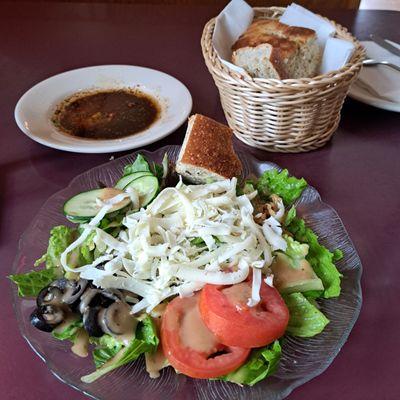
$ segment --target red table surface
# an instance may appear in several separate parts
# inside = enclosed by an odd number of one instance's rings
[[[0,7],[0,181],[1,185],[0,254],[2,278],[0,282],[1,315],[0,334],[0,385],[2,399],[80,399],[85,397],[58,381],[32,351],[20,335],[10,301],[10,285],[6,277],[10,271],[20,235],[47,198],[68,184],[73,177],[94,166],[108,161],[111,154],[89,155],[62,152],[39,145],[21,133],[14,122],[13,111],[18,98],[34,84],[52,75],[82,66],[109,64],[132,64],[158,69],[174,76],[186,84],[193,96],[193,111],[224,121],[217,91],[203,61],[199,42],[204,23],[220,11],[214,6],[169,6],[47,3],[2,3]],[[263,160],[269,160],[289,169],[293,175],[303,176],[318,189],[324,200],[338,211],[362,259],[364,270],[362,281],[364,302],[360,317],[345,346],[328,370],[292,393],[290,399],[392,400],[400,398],[399,360],[400,356],[399,284],[400,192],[400,114],[379,110],[348,99],[343,109],[340,127],[331,142],[322,149],[310,153],[286,155],[269,153],[253,149],[236,141],[236,145]],[[348,27],[362,40],[370,33],[375,33],[400,42],[400,13],[381,11],[329,11],[327,15]],[[180,144],[185,130],[185,125],[165,139],[148,147],[153,150],[166,144]]]

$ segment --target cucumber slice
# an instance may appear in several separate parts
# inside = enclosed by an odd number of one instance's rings
[[[147,171],[143,171],[141,172],[136,172],[125,176],[118,180],[115,186],[116,190],[117,189],[123,190],[129,183],[138,178],[144,176],[151,175],[152,177],[152,173]]]
[[[69,199],[64,205],[63,210],[68,219],[72,219],[73,223],[84,219],[88,219],[95,216],[101,208],[97,203],[97,199],[103,200],[103,201],[114,197],[119,194],[124,193],[121,190],[113,188],[102,188],[80,193]],[[116,204],[110,209],[109,213],[119,210],[127,206],[131,202],[130,198],[126,198]]]
[[[66,215],[66,218],[73,223],[80,224],[82,224],[87,223],[90,219],[90,217],[75,217],[68,215]],[[65,215],[65,212],[64,213]]]
[[[157,194],[159,190],[159,184],[158,179],[154,176],[150,175],[146,175],[131,181],[128,185],[124,187],[124,191],[129,188],[133,188],[139,194],[140,207],[144,207],[152,201]]]

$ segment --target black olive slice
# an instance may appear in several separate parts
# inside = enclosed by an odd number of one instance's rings
[[[46,305],[39,308],[39,309],[42,314],[43,319],[50,325],[54,327],[63,322],[65,315],[65,313],[63,309],[55,305]]]
[[[45,332],[52,332],[53,328],[53,327],[46,322],[43,318],[42,314],[39,309],[35,309],[31,314],[30,317],[30,321],[33,326],[38,329]]]
[[[61,278],[52,282],[49,286],[57,287],[58,288],[63,291],[65,290],[66,285],[68,285],[69,281],[67,278]]]
[[[31,324],[37,328],[43,331],[50,332],[58,325],[63,321],[65,317],[65,313],[63,309],[55,305],[49,305],[44,305],[34,310],[30,317]]]
[[[98,322],[98,317],[99,311],[102,309],[99,307],[91,307],[87,309],[83,315],[83,324],[85,329],[89,335],[89,336],[96,337],[101,337],[104,333]]]

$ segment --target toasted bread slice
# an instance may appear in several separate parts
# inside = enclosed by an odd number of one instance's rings
[[[217,122],[212,119],[199,114],[195,114],[189,118],[188,126],[185,138],[178,159],[176,166],[176,171],[189,181],[198,184],[205,183],[212,181],[228,179],[240,175],[242,170],[242,165],[233,148],[232,141],[232,130],[227,126]]]

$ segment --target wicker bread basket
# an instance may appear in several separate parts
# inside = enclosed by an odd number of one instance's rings
[[[201,43],[204,58],[207,66],[219,90],[222,106],[229,125],[238,138],[251,146],[274,152],[300,152],[309,151],[323,146],[331,137],[337,128],[340,120],[340,112],[345,98],[351,84],[359,74],[365,54],[361,45],[345,28],[332,21],[336,28],[336,37],[352,41],[355,45],[355,51],[349,63],[339,70],[312,78],[280,80],[245,77],[227,67],[221,63],[212,45],[212,36],[215,24],[215,17],[206,24],[203,31]],[[280,7],[270,7],[266,8],[255,8],[255,18],[279,18],[285,9]]]

